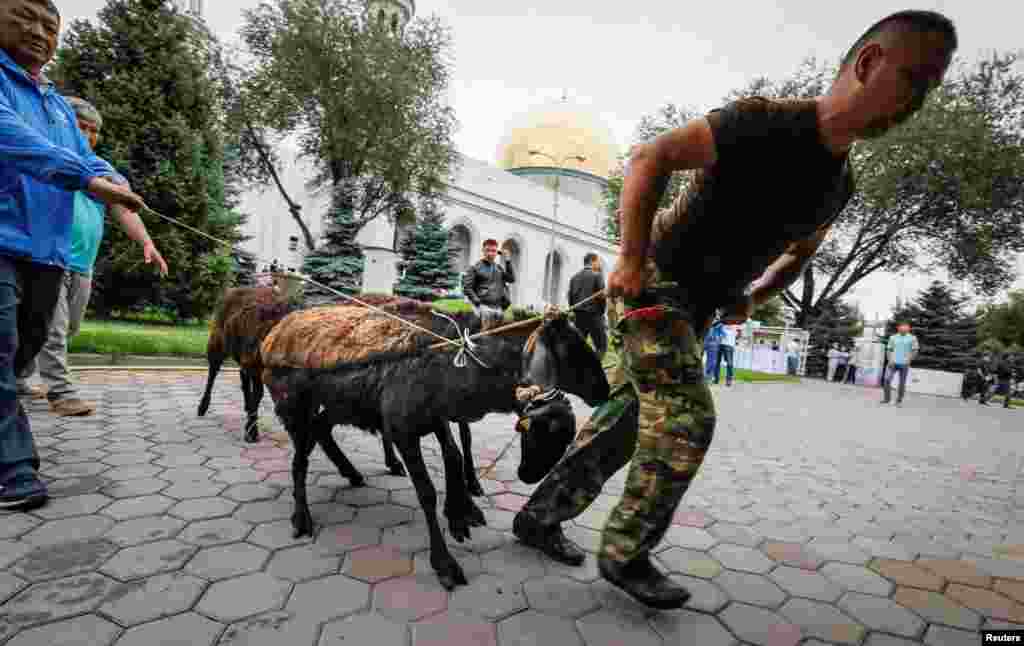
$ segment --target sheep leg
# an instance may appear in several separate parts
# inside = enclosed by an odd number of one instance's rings
[[[471,430],[469,424],[463,421],[458,422],[460,437],[460,442],[462,449],[463,468],[465,477],[467,490],[472,496],[481,497],[485,495],[477,474],[472,453],[472,445]]]
[[[208,356],[208,374],[207,381],[204,393],[199,404],[197,413],[199,417],[205,416],[210,404],[214,382],[223,362],[223,358],[218,355]]]
[[[249,375],[248,390],[245,398],[246,414],[246,420],[244,434],[244,440],[250,443],[254,443],[258,441],[258,422],[259,408],[264,392],[261,376],[257,371]]]
[[[365,487],[365,478],[350,461],[338,445],[332,433],[333,424],[325,412],[318,415],[314,422],[316,430],[316,440],[325,454],[338,470],[340,475],[349,480],[352,487]]]
[[[427,522],[430,539],[430,562],[444,588],[451,591],[456,585],[465,585],[467,580],[461,567],[448,549],[438,521],[436,510],[437,504],[437,493],[423,458],[419,435],[414,429],[402,429],[400,435],[396,437],[395,442],[413,483]],[[391,429],[385,429],[386,434]]]
[[[294,448],[294,454],[292,464],[294,508],[291,519],[294,531],[292,537],[313,536],[313,522],[307,499],[307,481],[310,454],[316,443],[315,431],[307,412],[298,419],[293,418],[286,421],[286,427]]]
[[[404,467],[395,452],[394,445],[391,439],[386,433],[381,433],[382,444],[386,466],[387,466],[390,474],[396,476],[406,476],[407,474]]]
[[[486,520],[482,512],[474,503],[467,490],[463,469],[463,461],[447,421],[440,421],[435,434],[440,445],[445,467],[446,491],[445,514],[448,519],[450,535],[460,542],[471,537],[470,527],[486,525]]]

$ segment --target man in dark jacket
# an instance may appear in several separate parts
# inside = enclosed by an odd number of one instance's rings
[[[994,388],[984,388],[979,399],[979,403],[986,405],[993,394],[1003,393],[1005,395],[1004,404],[1004,408],[1010,408],[1010,404],[1012,393],[1012,384],[1015,374],[1014,366],[1009,355],[1007,354],[996,360],[993,371],[996,379],[996,384]]]
[[[0,0],[0,160],[0,330],[0,510],[28,510],[47,503],[48,489],[38,473],[40,464],[28,418],[17,398],[15,376],[36,356],[46,339],[69,258],[75,191],[85,191],[104,205],[122,205],[135,212],[145,206],[107,162],[95,156],[77,125],[74,112],[41,71],[54,55],[59,37],[60,17],[56,7],[50,0]]]
[[[463,278],[463,290],[466,297],[472,304],[476,312],[485,323],[495,320],[501,320],[505,310],[511,305],[507,284],[516,282],[512,265],[505,260],[496,240],[489,239],[483,242],[483,258],[468,269]],[[498,265],[497,256],[502,256],[503,262]]]
[[[599,356],[603,356],[607,348],[607,337],[605,321],[606,298],[602,295],[589,300],[575,311],[575,325],[584,337],[590,337]],[[569,287],[568,300],[570,306],[584,301],[605,288],[604,278],[602,273],[600,259],[596,253],[586,253],[584,260],[584,268],[571,279]]]

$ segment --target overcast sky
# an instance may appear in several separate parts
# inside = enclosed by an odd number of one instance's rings
[[[949,15],[959,27],[961,56],[972,58],[993,49],[1003,50],[1023,47],[1024,3],[1001,0],[927,0],[912,5],[884,0],[831,1],[809,0],[743,0],[739,2],[690,4],[653,0],[618,2],[559,0],[504,2],[472,0],[416,0],[417,15],[438,14],[452,29],[454,40],[454,79],[451,99],[461,125],[456,141],[463,154],[494,163],[497,146],[509,120],[533,106],[560,97],[564,88],[573,100],[588,107],[608,123],[623,147],[629,143],[638,119],[669,100],[703,110],[717,105],[725,94],[759,76],[784,77],[807,55],[834,61],[868,25],[884,15],[905,8],[937,9]],[[910,296],[929,281],[926,277],[875,276],[861,284],[854,294],[868,317],[886,313],[902,292]],[[256,6],[260,0],[206,0],[206,20],[217,33],[233,34],[242,19],[242,10]],[[65,18],[93,18],[106,0],[56,0]]]

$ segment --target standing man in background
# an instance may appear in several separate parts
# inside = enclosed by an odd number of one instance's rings
[[[899,384],[896,403],[897,407],[901,405],[905,394],[906,382],[910,365],[917,355],[919,348],[919,344],[915,336],[910,333],[911,327],[908,322],[901,322],[898,326],[898,333],[890,338],[887,345],[887,352],[889,363],[884,383],[884,395],[881,404],[888,404],[891,400],[891,384],[894,376],[899,374]]]
[[[599,357],[603,356],[607,348],[607,338],[605,317],[606,299],[603,294],[593,298],[575,310],[575,325],[585,339],[589,336]],[[600,258],[596,253],[590,252],[584,256],[584,268],[572,277],[568,293],[568,302],[570,307],[586,300],[598,292],[603,292],[605,285]]]
[[[500,264],[496,261],[500,255],[504,261],[503,253],[499,249],[498,240],[488,239],[483,242],[483,257],[466,271],[463,281],[463,290],[485,327],[495,322],[500,322],[503,318],[505,310],[511,305],[507,284],[516,282],[514,272],[507,260]]]
[[[719,354],[724,326],[720,321],[713,324],[705,335],[703,346],[705,358],[705,381],[710,384],[713,380],[717,382],[718,372],[720,367],[719,358]]]
[[[714,371],[714,384],[720,383],[720,364],[724,360],[726,364],[726,386],[732,386],[734,378],[734,360],[738,329],[738,325],[722,325],[722,334],[718,354]]]

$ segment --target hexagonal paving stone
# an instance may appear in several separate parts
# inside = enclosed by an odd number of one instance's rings
[[[175,537],[186,524],[183,520],[163,516],[138,518],[117,523],[104,536],[122,546],[132,546],[154,541],[163,540]]]
[[[666,543],[680,547],[704,551],[709,549],[719,542],[719,540],[703,529],[693,527],[677,525],[672,525],[666,533],[665,538]]]
[[[361,525],[382,528],[398,525],[412,521],[414,514],[413,510],[399,505],[383,504],[358,509],[355,518],[354,522]]]
[[[471,538],[461,543],[454,540],[449,533],[445,533],[446,544],[454,548],[471,551],[482,554],[496,549],[510,543],[510,538],[508,534],[490,527],[473,527]],[[570,529],[577,529],[570,526],[567,530],[567,536]],[[403,525],[398,527],[407,527],[410,525]]]
[[[913,613],[891,600],[854,592],[846,593],[840,600],[838,606],[845,612],[870,629],[913,638],[917,637],[924,631],[925,623]]]
[[[266,472],[250,468],[238,468],[236,469],[226,469],[215,473],[211,479],[220,482],[231,484],[253,483],[262,481],[266,476]]]
[[[965,606],[974,609],[987,617],[1019,623],[1024,623],[1024,606],[994,591],[971,587],[952,582],[946,590],[945,595]]]
[[[774,562],[756,549],[724,543],[712,549],[709,554],[722,564],[724,568],[754,573],[766,573],[776,566]]]
[[[522,582],[529,578],[543,576],[547,572],[544,561],[537,550],[525,546],[518,543],[512,543],[482,555],[483,566],[486,571],[498,575],[508,581]]]
[[[411,574],[413,569],[413,559],[394,548],[387,546],[375,546],[356,550],[350,553],[345,561],[344,573],[354,578],[373,583],[390,578]]]
[[[870,568],[898,585],[935,591],[941,591],[945,584],[945,580],[932,572],[910,562],[885,559],[875,559],[870,563]]]
[[[108,506],[103,513],[118,521],[143,517],[160,515],[176,503],[174,499],[161,495],[148,495],[140,497],[121,499]]]
[[[273,499],[281,494],[281,488],[261,483],[247,483],[245,484],[237,484],[230,487],[222,494],[225,497],[238,502],[250,502]]]
[[[135,627],[125,632],[117,642],[117,646],[150,646],[157,644],[164,646],[212,646],[224,628],[221,624],[194,613],[187,613]]]
[[[932,623],[938,623],[973,630],[977,629],[982,623],[982,617],[976,612],[964,607],[947,597],[935,592],[914,588],[898,587],[893,598],[899,604],[915,612],[922,617]]]
[[[928,629],[925,635],[924,643],[928,646],[976,646],[979,642],[978,633],[960,630],[944,626],[932,625]]]
[[[682,574],[701,578],[710,579],[720,574],[723,568],[719,562],[702,552],[673,547],[662,551],[657,554],[657,560],[664,565],[667,572]]]
[[[28,582],[6,572],[0,572],[0,605],[5,600],[28,585]]]
[[[257,615],[229,626],[217,646],[279,646],[283,645],[304,646],[313,644],[318,630],[318,625],[301,618],[293,612],[283,611],[274,611]]]
[[[196,607],[198,611],[219,621],[231,622],[271,610],[280,609],[286,600],[291,589],[291,584],[277,579],[268,574],[260,572],[218,582],[209,587]]]
[[[61,578],[97,569],[120,548],[117,544],[107,538],[93,538],[84,540],[74,540],[37,547],[14,564],[10,569],[13,574],[34,582],[52,579]]]
[[[29,552],[33,549],[32,545],[25,543],[4,540],[0,540],[0,569],[3,569]]]
[[[334,501],[343,504],[358,507],[365,507],[383,504],[388,502],[389,494],[387,490],[371,487],[350,488],[347,479],[344,479],[343,489],[336,496]],[[418,509],[420,504],[416,500],[413,505],[406,505]],[[321,486],[323,483],[318,481]]]
[[[115,481],[125,481],[146,478],[153,478],[164,471],[164,467],[153,464],[136,464],[114,467],[104,472],[104,476]]]
[[[206,585],[202,579],[177,572],[152,577],[118,585],[109,591],[99,609],[101,613],[113,619],[123,626],[132,626],[177,614],[188,610],[202,593]]]
[[[807,546],[822,556],[823,560],[842,562],[857,565],[863,565],[869,562],[872,558],[869,554],[847,542],[837,542],[830,540],[823,540],[813,539]]]
[[[413,554],[429,547],[430,542],[429,531],[425,523],[411,523],[383,530],[381,541],[383,545],[389,545],[406,553]],[[473,528],[474,534],[479,530],[484,528]]]
[[[373,587],[373,607],[375,611],[386,617],[402,622],[412,622],[445,611],[448,605],[448,592],[437,583],[436,577],[419,575],[412,577],[404,577],[385,581]]]
[[[987,588],[992,586],[992,578],[967,561],[943,559],[919,559],[916,564],[953,583],[957,583],[979,588]]]
[[[746,526],[720,522],[716,522],[708,527],[707,531],[714,536],[724,542],[751,547],[757,547],[760,543],[764,541],[764,538]]]
[[[996,580],[994,587],[995,591],[1003,595],[1020,603],[1024,603],[1024,582],[1011,581],[1007,580]]]
[[[761,551],[774,560],[783,564],[808,570],[817,570],[824,561],[823,557],[808,546],[799,543],[769,542],[761,546]]]
[[[43,644],[50,646],[111,646],[121,629],[116,625],[95,615],[84,615],[70,619],[23,631],[6,644],[9,646],[36,646]]]
[[[578,618],[593,610],[598,609],[598,603],[592,594],[589,586],[566,578],[550,576],[528,580],[522,585],[530,607],[534,610],[547,614],[571,618]]]
[[[347,615],[367,607],[370,599],[370,585],[341,575],[335,575],[321,579],[296,584],[286,607],[290,611],[309,622],[317,623]]]
[[[413,646],[496,646],[496,629],[494,625],[475,618],[455,613],[446,613],[432,616],[412,626],[412,639]]]
[[[571,646],[585,646],[572,620],[539,613],[529,610],[502,621],[498,624],[498,637],[502,646],[545,646],[552,644]]]
[[[321,529],[314,546],[321,554],[330,555],[337,555],[346,553],[358,548],[367,547],[379,544],[381,533],[379,529],[354,525],[335,525]]]
[[[43,522],[39,519],[33,517],[27,514],[9,514],[4,517],[4,521],[0,526],[0,539],[6,539],[15,538],[29,532]]]
[[[181,533],[179,539],[185,542],[202,546],[209,546],[225,544],[243,540],[252,530],[252,524],[233,518],[220,518],[211,520],[197,521],[189,524],[187,528]]]
[[[225,483],[214,482],[208,479],[198,479],[196,480],[179,480],[174,482],[162,492],[166,496],[181,500],[200,498],[206,498],[218,496],[229,486]]]
[[[620,614],[611,612],[605,609],[594,612],[577,621],[577,628],[588,646],[620,646],[625,643],[634,646],[660,646],[662,640],[647,623],[643,617],[629,614]]]
[[[114,521],[102,515],[90,515],[45,522],[21,537],[21,541],[37,546],[47,545],[76,540],[86,540],[103,536],[114,525]],[[2,522],[16,521],[19,516],[4,516]]]
[[[90,573],[36,584],[20,592],[3,606],[2,621],[17,627],[25,627],[90,612],[102,603],[104,597],[114,585],[113,581],[97,573]],[[0,621],[0,629],[4,625]]]
[[[874,557],[908,561],[914,560],[917,554],[904,546],[887,540],[858,536],[852,542],[853,545]]]
[[[792,595],[827,602],[834,602],[840,597],[843,591],[841,587],[835,584],[817,572],[812,572],[787,566],[779,566],[768,576],[777,584]]]
[[[131,498],[141,496],[154,495],[167,488],[170,483],[168,481],[158,478],[140,478],[142,479],[120,481],[109,484],[105,486],[101,489],[101,493],[110,497],[117,499]]]
[[[726,605],[730,600],[729,596],[715,583],[698,578],[680,575],[670,575],[670,580],[686,588],[690,592],[691,596],[685,607],[707,613],[716,613]]]
[[[407,646],[410,636],[408,627],[375,614],[359,614],[325,624],[318,646],[348,646],[362,644],[373,644],[377,646]]]
[[[777,613],[745,604],[734,603],[729,605],[719,616],[722,622],[741,640],[762,646],[778,646],[787,645],[794,646],[800,641],[802,634],[800,629]]]
[[[666,644],[691,644],[695,646],[737,646],[739,643],[733,635],[728,632],[716,618],[701,613],[684,610],[682,611],[658,613],[652,617],[650,622],[653,627],[665,640]]]
[[[185,567],[185,571],[208,580],[217,580],[236,576],[260,570],[270,557],[270,552],[263,548],[243,543],[232,543],[230,544],[204,548],[197,553]]]
[[[99,494],[87,494],[53,499],[48,505],[40,509],[34,510],[33,513],[41,518],[48,519],[66,518],[76,516],[82,516],[93,514],[102,509],[112,502],[112,498]]]
[[[839,563],[830,563],[821,568],[821,573],[832,581],[847,589],[867,594],[871,594],[879,596],[889,596],[894,588],[893,584],[876,573],[862,566]]]
[[[268,573],[280,579],[295,582],[313,579],[338,572],[341,562],[341,557],[335,556],[325,556],[303,546],[278,551],[272,557],[266,569]]]
[[[306,536],[294,538],[294,528],[290,520],[279,520],[272,522],[258,524],[246,540],[252,543],[271,549],[276,549],[313,542],[312,537]]]
[[[761,575],[725,570],[713,580],[733,599],[740,602],[772,609],[777,608],[786,600],[786,593],[770,580]]]
[[[160,456],[158,454],[150,452],[140,452],[138,453],[117,453],[109,455],[101,459],[101,462],[113,466],[120,466],[149,463]]]
[[[458,610],[495,621],[520,611],[528,606],[520,581],[500,578],[496,576],[485,574],[471,580],[468,586],[460,586],[451,594],[450,607],[454,610]]]
[[[190,521],[213,518],[230,515],[239,506],[235,502],[219,498],[198,498],[179,502],[169,509],[168,513],[177,517]]]
[[[104,565],[101,571],[119,580],[126,581],[150,576],[157,573],[180,569],[199,548],[174,540],[164,540],[143,545],[125,548],[120,551]]]
[[[809,635],[832,642],[844,644],[860,644],[866,633],[865,628],[851,618],[845,615],[833,606],[803,599],[792,599],[778,610],[781,614],[794,624],[799,626],[805,635]]]

